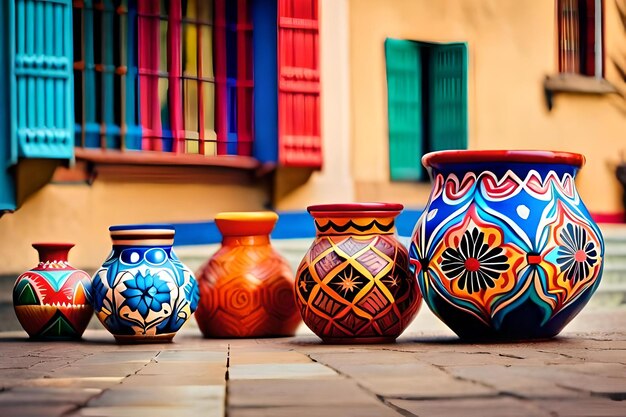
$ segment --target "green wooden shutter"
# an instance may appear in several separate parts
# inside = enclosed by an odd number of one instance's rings
[[[390,172],[392,180],[422,180],[423,172],[420,161],[422,154],[423,143],[422,96],[421,46],[415,42],[403,40],[386,39],[385,46],[388,99],[389,151]]]
[[[467,84],[468,65],[466,44],[431,45],[429,68],[429,109],[428,114],[430,130],[429,145],[429,150],[434,151],[453,149],[466,149],[468,141],[468,116],[467,105],[468,101]]]

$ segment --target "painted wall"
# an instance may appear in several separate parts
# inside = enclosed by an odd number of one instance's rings
[[[119,183],[96,180],[92,186],[82,185],[48,184],[14,213],[0,217],[0,275],[22,272],[38,264],[37,252],[29,246],[33,242],[71,242],[77,244],[70,253],[70,262],[73,266],[86,269],[89,273],[98,267],[110,252],[111,245],[108,227],[115,224],[164,222],[184,222],[205,221],[212,218],[218,211],[261,210],[266,200],[266,192],[257,186],[248,185]]]
[[[348,21],[349,0],[320,0],[320,40],[322,123],[323,151],[323,167],[321,171],[314,172],[308,181],[278,201],[277,208],[283,210],[301,210],[310,204],[355,201],[354,183],[352,178],[350,128],[350,87]]]
[[[77,244],[70,254],[70,261],[74,266],[91,270],[99,266],[110,250],[108,227],[113,224],[160,222],[193,222],[211,220],[219,211],[260,210],[266,208],[270,197],[266,184],[231,181],[221,186],[219,181],[203,184],[154,184],[136,181],[127,183],[97,179],[92,186],[83,185],[49,184],[33,196],[15,213],[3,215],[0,219],[0,275],[19,273],[37,264],[37,254],[29,245],[37,241],[69,241]],[[320,34],[321,39],[322,117],[322,132],[324,139],[324,169],[314,173],[307,182],[277,201],[277,210],[303,210],[307,205],[319,202],[353,201],[354,193],[350,166],[348,36],[348,0],[320,0],[321,21]]]
[[[580,193],[591,211],[599,213],[613,213],[621,211],[621,187],[615,178],[614,166],[619,160],[619,151],[626,151],[626,117],[620,97],[561,94],[556,97],[553,111],[547,111],[542,84],[545,76],[557,72],[555,1],[545,0],[513,1],[509,0],[351,0],[349,13],[350,33],[350,63],[352,154],[352,164],[357,200],[397,201],[409,205],[424,206],[429,192],[429,184],[389,182],[387,106],[384,41],[387,37],[432,42],[467,41],[469,50],[469,147],[473,149],[549,149],[579,152],[586,155],[587,163],[577,181]],[[619,76],[609,60],[626,52],[626,41],[614,0],[606,0],[605,27],[606,79],[619,84]]]

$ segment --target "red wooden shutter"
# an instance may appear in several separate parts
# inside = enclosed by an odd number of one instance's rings
[[[282,166],[321,168],[322,162],[320,112],[320,77],[319,54],[319,17],[318,0],[279,0],[278,11],[278,64],[279,116],[278,139],[279,161]]]

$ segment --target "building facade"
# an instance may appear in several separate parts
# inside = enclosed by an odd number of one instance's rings
[[[524,2],[488,0],[158,0],[10,1],[2,5],[3,18],[10,22],[3,36],[0,93],[13,104],[0,125],[4,135],[0,158],[6,161],[6,175],[0,177],[3,209],[13,211],[0,217],[0,274],[25,270],[36,261],[31,241],[71,241],[77,244],[71,259],[77,267],[96,268],[110,247],[107,227],[112,224],[162,222],[184,223],[207,222],[219,211],[271,209],[302,212],[311,203],[346,201],[393,201],[418,209],[426,203],[430,187],[419,161],[425,151],[444,149],[552,149],[585,153],[588,162],[578,177],[579,192],[599,220],[622,221],[622,190],[614,171],[626,146],[625,82],[619,66],[626,64],[623,0],[535,0]]]

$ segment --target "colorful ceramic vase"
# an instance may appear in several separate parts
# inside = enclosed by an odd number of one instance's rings
[[[415,229],[410,250],[411,266],[426,302],[434,313],[462,338],[475,339],[520,339],[547,338],[556,335],[585,305],[599,284],[603,265],[604,244],[600,231],[591,218],[576,189],[574,179],[577,172],[584,164],[584,157],[578,154],[541,151],[443,151],[425,155],[422,162],[431,175],[433,186],[428,204]]]
[[[288,263],[271,247],[269,235],[279,217],[274,212],[252,212],[250,213],[221,213],[216,216],[215,222],[223,237],[222,246],[197,272],[200,290],[200,303],[195,316],[201,330],[206,337],[243,337],[292,336],[301,321],[295,305],[293,289],[294,279]]]
[[[112,333],[119,342],[153,342],[170,341],[196,309],[198,301],[198,288],[193,274],[176,256],[172,248],[175,231],[172,225],[125,225],[109,227],[113,245],[112,252],[94,276],[93,281],[94,307],[97,316],[108,331]]]
[[[394,341],[412,321],[420,306],[421,300],[415,279],[408,271],[409,264],[407,249],[395,238],[395,219],[404,207],[399,204],[365,203],[361,204],[338,204],[309,206],[308,210],[315,220],[316,237],[298,269],[296,283],[296,302],[305,323],[316,334],[327,343],[381,343]]]
[[[68,252],[75,244],[63,243],[37,243],[32,245],[39,252],[39,264],[34,268],[22,274],[17,278],[13,291],[13,301],[15,312],[20,323],[25,330],[32,338],[49,339],[77,339],[81,337],[94,313],[91,304],[91,280],[88,274],[71,266],[68,262]]]

